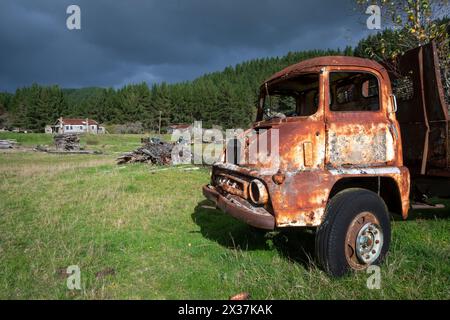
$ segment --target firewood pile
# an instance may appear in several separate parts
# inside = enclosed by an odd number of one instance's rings
[[[152,138],[150,139],[142,140],[143,144],[141,147],[131,152],[121,155],[117,160],[117,164],[138,163],[145,163],[157,165],[172,165],[172,152],[174,144],[161,141],[162,140]]]
[[[0,149],[10,149],[14,148],[17,143],[15,140],[0,140]]]
[[[79,137],[75,134],[59,134],[54,136],[54,141],[56,148],[56,150],[61,151],[79,151],[80,149],[80,141]]]

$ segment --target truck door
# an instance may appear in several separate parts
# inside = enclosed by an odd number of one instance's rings
[[[341,71],[329,71],[329,94],[326,111],[326,129],[327,133],[326,160],[326,165],[333,167],[352,166],[361,167],[386,165],[395,159],[394,143],[390,121],[386,114],[386,107],[383,103],[379,79],[375,74],[367,72]]]

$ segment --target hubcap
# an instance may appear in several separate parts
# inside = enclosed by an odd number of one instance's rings
[[[363,269],[374,262],[379,258],[383,245],[383,234],[377,218],[370,212],[362,212],[355,217],[348,228],[346,237],[345,252],[346,258],[349,264],[353,269],[358,270]]]
[[[357,237],[356,242],[356,253],[358,258],[362,263],[369,264],[373,263],[380,255],[383,242],[383,238],[381,230],[377,224],[371,223],[366,223],[360,230]]]

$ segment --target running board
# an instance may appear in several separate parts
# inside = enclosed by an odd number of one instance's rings
[[[432,204],[420,203],[413,203],[411,206],[413,210],[421,209],[422,210],[439,209],[444,209],[445,207],[446,206],[442,204],[430,205]]]

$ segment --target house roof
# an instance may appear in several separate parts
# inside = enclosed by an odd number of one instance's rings
[[[192,125],[188,124],[173,124],[168,126],[170,127],[168,128],[177,129],[186,129],[190,127]]]
[[[88,119],[88,123],[87,125],[98,125],[98,124],[95,120],[89,119],[71,118],[62,118],[62,121],[64,125],[86,125],[86,119],[87,121]],[[60,120],[59,118],[58,121]]]

